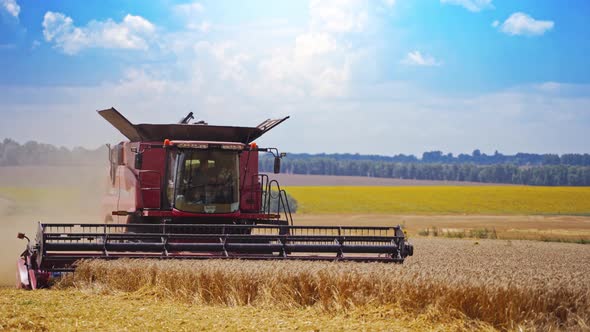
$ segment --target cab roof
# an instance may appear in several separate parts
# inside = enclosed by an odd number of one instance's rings
[[[101,116],[117,129],[132,142],[151,141],[163,141],[164,139],[177,140],[205,141],[222,142],[237,142],[248,144],[257,139],[270,130],[289,118],[289,116],[279,119],[267,119],[257,126],[252,127],[218,126],[203,124],[133,124],[114,108],[97,111]]]

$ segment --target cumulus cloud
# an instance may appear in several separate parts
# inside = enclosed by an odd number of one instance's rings
[[[402,64],[420,66],[440,66],[441,62],[437,60],[432,56],[426,54],[422,54],[420,51],[410,51],[406,56],[401,62]]]
[[[17,0],[0,0],[0,7],[2,8],[11,15],[16,18],[18,18],[20,11],[20,7],[16,1]]]
[[[211,28],[211,23],[208,22],[208,21],[204,21],[199,24],[195,25],[189,25],[188,27],[192,29],[196,29],[202,32],[208,32]]]
[[[547,82],[530,87],[456,96],[430,91],[407,82],[377,78],[359,79],[358,72],[366,72],[378,60],[371,52],[371,22],[379,18],[362,18],[374,14],[365,2],[343,1],[333,8],[324,8],[323,3],[312,3],[309,8],[309,23],[291,29],[290,22],[277,22],[255,26],[235,26],[232,31],[220,29],[214,39],[203,41],[202,33],[194,29],[172,33],[158,32],[158,40],[167,54],[166,61],[139,62],[121,78],[89,85],[68,87],[58,86],[26,87],[8,86],[0,89],[0,108],[7,111],[6,121],[0,121],[0,132],[21,141],[34,139],[56,144],[93,146],[121,139],[117,131],[97,116],[93,110],[115,106],[134,122],[156,123],[172,121],[190,111],[212,124],[254,125],[269,117],[292,115],[292,119],[259,140],[260,145],[280,146],[286,152],[353,152],[386,154],[411,153],[440,149],[456,152],[471,151],[476,147],[490,152],[497,148],[506,153],[522,151],[541,152],[563,152],[564,147],[575,151],[587,149],[587,134],[590,121],[590,88],[572,87],[556,82]],[[54,12],[44,23],[45,37],[59,49],[75,53],[87,47],[105,47],[105,23],[76,25],[70,17]],[[441,60],[416,50],[408,49],[407,63],[414,65],[441,65]],[[110,23],[116,27],[124,26],[134,33],[141,29],[123,21]],[[152,45],[147,32],[156,33],[148,27],[146,33],[138,35],[148,47]],[[54,128],[65,125],[70,131],[57,133]],[[206,17],[199,17],[195,24],[203,22]],[[277,36],[276,30],[289,30]],[[38,121],[30,122],[32,113]],[[130,45],[121,41],[118,45]]]
[[[295,48],[296,56],[301,57],[307,57],[311,56],[324,54],[335,50],[338,48],[336,40],[330,35],[326,33],[306,33],[300,35],[296,37],[295,44]]]
[[[64,53],[72,55],[77,53],[84,49],[89,48],[128,49],[140,49],[144,50],[148,48],[149,42],[154,36],[156,29],[154,25],[143,17],[127,14],[119,24],[110,19],[103,21],[90,21],[86,26],[80,27],[75,26],[74,21],[69,17],[61,13],[48,11],[45,15],[42,23],[44,36],[46,41],[54,43],[55,47],[61,49]]]
[[[518,35],[535,36],[542,35],[546,32],[554,28],[554,22],[549,20],[536,20],[530,16],[524,13],[520,12],[514,13],[500,25],[497,24],[493,27],[499,27],[500,31],[506,34],[511,35]]]
[[[439,0],[443,4],[448,4],[461,6],[472,12],[478,12],[487,9],[493,9],[494,7],[491,0]]]
[[[247,69],[251,57],[244,52],[236,48],[234,44],[230,42],[224,42],[212,43],[203,41],[196,44],[194,48],[195,53],[206,61],[197,61],[193,65],[199,75],[206,73],[208,77],[212,76],[223,81],[228,81],[235,84],[248,84],[248,79],[253,77],[249,76],[250,72]],[[213,68],[208,68],[210,65],[216,66]]]
[[[199,15],[204,11],[204,7],[202,4],[198,3],[194,2],[196,3],[191,3],[175,5],[172,9],[178,14],[187,17],[195,16]]]
[[[368,19],[367,5],[365,1],[357,0],[311,0],[309,5],[311,22],[311,29],[316,30],[339,33],[348,32],[360,32],[366,27]]]
[[[202,15],[206,8],[201,3],[194,2],[195,3],[190,3],[175,5],[172,9],[173,13],[177,15],[180,19],[184,21],[187,29],[193,30],[197,30],[201,32],[207,32],[211,29],[211,24],[207,21],[201,19]]]
[[[201,32],[191,30],[178,34],[160,34],[158,40],[173,60],[132,66],[121,78],[83,86],[4,87],[0,92],[0,108],[7,111],[6,121],[0,121],[0,132],[21,141],[32,139],[63,145],[97,146],[102,143],[121,139],[117,131],[97,116],[94,110],[114,106],[134,122],[153,123],[171,122],[189,111],[195,111],[197,118],[215,124],[255,126],[265,118],[292,115],[291,120],[259,140],[260,145],[280,146],[282,150],[296,152],[354,152],[383,154],[412,153],[439,149],[456,152],[472,151],[476,147],[490,152],[499,149],[507,154],[520,151],[543,152],[563,152],[564,146],[573,151],[584,151],[590,117],[590,88],[571,87],[558,82],[547,82],[528,87],[457,96],[441,94],[407,82],[376,79],[360,80],[355,73],[366,70],[376,58],[367,47],[367,25],[343,24],[338,29],[320,22],[321,16],[310,8],[310,22],[287,35],[273,35],[273,28],[285,28],[285,23],[252,27],[237,37],[233,30],[228,37],[220,28],[220,40],[203,41]],[[47,22],[46,37],[61,49],[59,38],[81,36],[83,47],[98,47],[89,30],[90,25],[76,26],[70,17],[56,15]],[[407,64],[427,66],[440,65],[441,61],[428,54],[414,50],[406,56]],[[53,128],[65,125],[72,130],[57,134]],[[355,3],[359,12],[366,11],[362,4]],[[31,123],[31,113],[39,120]],[[354,43],[360,39],[364,41],[361,45]],[[538,132],[549,133],[539,137]]]
[[[283,151],[316,153],[323,152],[355,152],[391,155],[399,153],[420,153],[424,151],[440,149],[453,152],[471,152],[475,147],[487,151],[499,150],[506,153],[526,152],[583,152],[587,150],[587,134],[590,115],[587,111],[590,107],[589,86],[576,86],[555,82],[460,96],[442,95],[404,82],[383,82],[363,85],[347,99],[320,99],[300,97],[295,100],[264,102],[244,95],[240,88],[224,82],[220,84],[205,73],[196,71],[193,77],[201,82],[172,81],[158,77],[156,73],[142,70],[129,70],[121,80],[90,86],[61,87],[57,86],[25,87],[10,86],[0,89],[0,108],[7,111],[6,121],[0,122],[0,132],[21,142],[33,139],[66,146],[80,145],[94,147],[106,142],[115,142],[121,139],[117,131],[95,114],[94,110],[114,106],[135,123],[160,123],[173,121],[190,110],[195,111],[197,118],[216,124],[256,126],[260,121],[270,117],[292,115],[291,119],[278,130],[265,135],[258,143],[264,145],[280,146]],[[223,54],[230,59],[237,55],[226,45]],[[55,127],[70,127],[67,132],[55,132]],[[30,122],[32,114],[38,121]]]
[[[222,73],[223,77],[231,79],[243,94],[253,98],[269,100],[293,101],[308,97],[315,98],[339,98],[346,95],[353,80],[353,67],[361,62],[362,47],[357,46],[347,38],[348,34],[360,34],[365,32],[368,13],[368,4],[364,1],[313,1],[309,5],[309,20],[306,28],[302,31],[297,31],[287,38],[281,38],[288,43],[272,47],[269,53],[268,46],[264,47],[264,53],[252,56],[246,60],[242,57],[237,57],[238,54],[252,54],[252,40],[244,44],[237,43],[223,50],[235,55],[228,57],[213,57],[215,64],[201,65],[199,73],[205,73],[210,67],[231,68],[237,60],[241,65],[235,71],[241,74],[237,77]],[[214,51],[216,43],[211,43]],[[264,30],[273,31],[272,27]],[[201,49],[201,56],[205,49]],[[242,79],[245,75],[249,79]],[[370,62],[369,58],[364,61]]]

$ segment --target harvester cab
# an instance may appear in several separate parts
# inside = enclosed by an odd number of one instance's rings
[[[276,224],[288,224],[292,220],[285,193],[276,181],[269,181],[268,176],[258,173],[259,152],[268,152],[274,154],[277,171],[280,167],[280,159],[284,156],[275,148],[261,148],[252,142],[290,117],[265,121],[256,127],[211,126],[201,121],[191,124],[187,123],[194,117],[191,112],[177,124],[133,124],[113,108],[98,113],[130,140],[109,148],[111,175],[109,193],[102,204],[106,223],[129,223],[232,224],[237,222],[255,224],[265,223]],[[270,197],[279,198],[280,209],[271,210]]]
[[[289,118],[269,119],[254,127],[214,126],[201,121],[189,124],[194,118],[192,112],[175,124],[133,124],[116,110],[112,108],[97,112],[129,140],[109,147],[109,187],[103,202],[104,222],[92,224],[40,224],[36,239],[29,245],[18,261],[17,283],[19,287],[34,289],[49,286],[51,278],[57,274],[76,270],[76,262],[83,259],[151,258],[164,259],[261,259],[340,260],[400,262],[413,254],[413,249],[400,226],[381,227],[329,226],[294,226],[287,194],[274,179],[259,173],[259,152],[272,154],[275,174],[280,172],[281,158],[286,156],[277,149],[259,147],[254,141]],[[18,238],[27,238],[22,232]]]

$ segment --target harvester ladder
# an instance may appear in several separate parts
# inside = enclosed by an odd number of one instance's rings
[[[293,220],[289,203],[286,191],[280,187],[279,181],[273,179],[267,182],[266,191],[266,202],[262,204],[268,209],[264,212],[268,213],[275,212],[271,211],[271,200],[277,200],[277,214],[284,214],[286,220],[289,225],[293,226]],[[277,196],[273,195],[273,184],[276,188],[275,192]]]
[[[260,187],[259,193],[258,197],[264,198],[261,203],[261,212],[266,213],[270,213],[270,206],[267,205],[267,199],[266,199],[268,191],[269,177],[267,174],[258,174],[254,176],[259,179]]]

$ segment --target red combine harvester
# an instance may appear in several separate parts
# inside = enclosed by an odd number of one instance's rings
[[[32,243],[22,232],[17,236],[30,242],[17,263],[17,287],[32,289],[48,287],[54,278],[75,270],[76,262],[83,259],[153,258],[162,259],[251,259],[262,260],[275,259],[376,261],[401,263],[408,256],[413,255],[413,247],[407,240],[401,227],[305,226],[294,226],[286,194],[277,181],[258,173],[259,152],[271,153],[274,157],[274,172],[279,173],[281,160],[286,155],[273,148],[260,148],[252,142],[290,117],[268,120],[255,127],[212,126],[201,121],[191,124],[192,112],[177,124],[133,124],[113,108],[97,112],[130,140],[109,148],[110,174],[110,187],[103,204],[106,210],[104,224],[40,224],[36,238]]]

